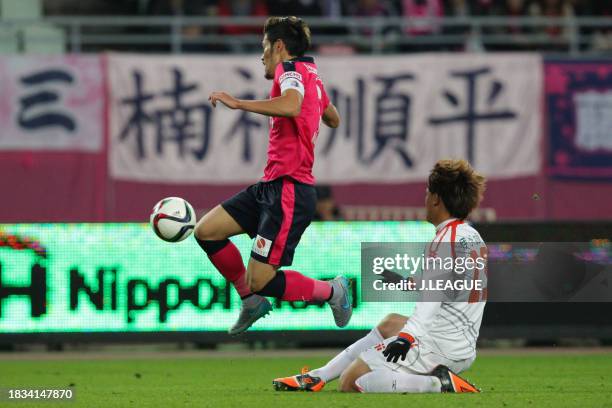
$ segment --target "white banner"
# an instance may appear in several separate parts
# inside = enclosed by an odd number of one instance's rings
[[[104,98],[103,73],[100,57],[88,56],[12,56],[0,58],[0,94],[2,98],[0,105],[0,122],[2,126],[0,133],[0,150],[61,150],[95,152],[101,151],[104,128]]]
[[[333,183],[371,182],[401,182],[425,180],[434,162],[442,158],[468,158],[479,171],[491,178],[509,178],[536,174],[540,168],[542,61],[536,54],[425,54],[421,55],[372,57],[356,56],[317,58],[319,72],[342,117],[341,128],[331,130],[322,125],[316,148],[315,172],[318,182]],[[261,176],[266,159],[268,120],[264,116],[219,107],[213,110],[206,100],[212,90],[224,90],[240,98],[266,98],[272,83],[263,79],[263,66],[256,55],[192,57],[127,55],[111,55],[109,59],[110,107],[110,167],[112,176],[118,179],[151,182],[196,183],[234,183],[254,182]]]

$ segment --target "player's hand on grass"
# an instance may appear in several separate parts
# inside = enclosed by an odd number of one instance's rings
[[[236,98],[225,92],[212,92],[209,96],[208,100],[210,101],[214,108],[217,106],[217,102],[220,102],[226,106],[231,109],[239,109],[239,99]]]
[[[400,357],[402,361],[405,361],[407,354],[411,347],[414,342],[414,338],[410,335],[406,333],[399,333],[398,337],[392,342],[388,344],[383,352],[387,362],[392,362],[397,363]]]

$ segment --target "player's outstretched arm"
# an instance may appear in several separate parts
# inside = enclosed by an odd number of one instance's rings
[[[331,128],[337,128],[340,124],[340,117],[338,112],[335,106],[331,103],[329,103],[323,114],[322,119],[325,125]]]
[[[232,109],[239,109],[268,116],[285,117],[295,117],[300,114],[303,97],[298,91],[291,89],[287,89],[281,96],[264,100],[241,100],[233,97],[225,92],[212,92],[209,97],[209,100],[215,108],[218,101]]]

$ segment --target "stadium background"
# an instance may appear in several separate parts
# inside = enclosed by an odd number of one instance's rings
[[[312,26],[315,54],[329,70],[321,69],[326,84],[337,83],[335,97],[349,123],[346,132],[321,134],[318,142],[336,150],[320,155],[319,220],[307,232],[296,256],[296,267],[313,277],[330,278],[341,271],[358,281],[360,241],[428,241],[433,228],[422,221],[425,171],[440,153],[461,156],[475,142],[476,168],[491,178],[484,201],[472,220],[487,242],[590,242],[605,252],[603,262],[609,269],[612,217],[612,6],[602,1],[372,0],[202,1],[158,0],[142,1],[2,0],[0,4],[0,70],[2,77],[0,149],[0,297],[0,345],[9,352],[35,350],[37,343],[54,350],[79,350],[84,357],[110,343],[136,342],[143,350],[159,342],[224,350],[229,347],[279,348],[317,346],[340,347],[359,337],[389,311],[410,312],[412,304],[363,304],[356,289],[355,316],[347,331],[335,329],[327,308],[278,302],[272,316],[257,324],[252,332],[237,340],[224,334],[238,312],[238,297],[218,275],[192,240],[175,245],[160,242],[145,224],[153,204],[165,196],[185,197],[201,213],[256,179],[261,172],[267,125],[226,112],[206,131],[210,111],[201,106],[209,91],[227,86],[232,92],[263,96],[268,86],[259,76],[260,27],[266,15],[299,15]],[[611,303],[547,303],[492,303],[487,306],[480,338],[484,347],[540,345],[606,346],[612,338]],[[144,154],[139,155],[138,134],[131,119],[137,69],[159,97],[179,75],[197,85],[189,106],[156,105],[159,112],[143,119]],[[514,114],[511,125],[461,121],[445,133],[418,125],[437,108],[463,113],[472,96],[476,107],[488,112],[506,108]],[[386,113],[382,96],[404,104],[408,115],[390,123],[401,130],[384,133],[375,121]],[[485,67],[489,94],[471,93],[455,72]],[[164,134],[151,125],[165,114],[203,115],[203,121],[169,125]],[[395,88],[376,77],[409,72],[414,88]],[[435,146],[434,152],[413,155],[409,166],[398,152],[407,147],[421,153],[423,144]],[[191,156],[206,139],[212,144],[196,161]],[[236,241],[245,256],[251,243],[241,237]],[[504,139],[502,143],[486,141],[492,134]],[[506,66],[527,67],[501,74]],[[358,122],[364,112],[370,119]]]

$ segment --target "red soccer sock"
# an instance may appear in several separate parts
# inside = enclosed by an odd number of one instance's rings
[[[285,290],[281,299],[289,301],[326,301],[331,297],[332,288],[328,282],[317,280],[307,277],[296,271],[290,270],[284,270],[285,280]]]
[[[244,298],[252,293],[246,281],[246,270],[240,253],[236,246],[229,240],[228,243],[221,249],[209,256],[209,258],[213,264],[223,276],[233,284],[240,297]]]

